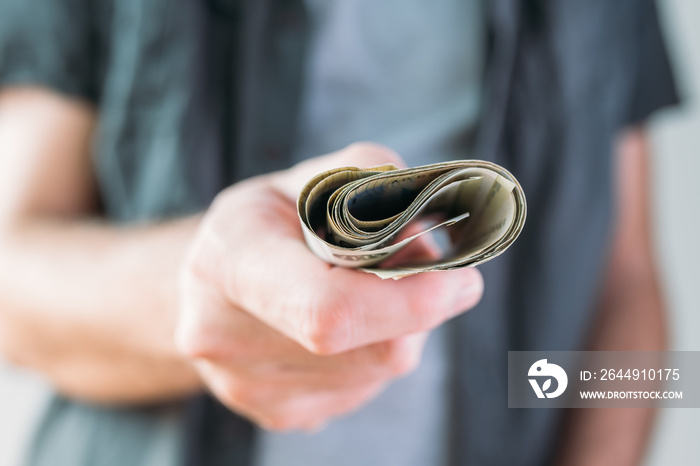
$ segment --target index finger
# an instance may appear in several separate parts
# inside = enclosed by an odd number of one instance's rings
[[[265,257],[251,256],[251,249],[241,251],[235,273],[229,279],[229,297],[244,309],[317,354],[334,354],[373,343],[431,329],[457,314],[474,306],[481,297],[483,282],[480,274],[475,268],[419,274],[398,281],[384,280],[361,271],[331,266],[313,255],[299,237],[273,237],[257,238],[264,243],[257,245],[266,251]]]

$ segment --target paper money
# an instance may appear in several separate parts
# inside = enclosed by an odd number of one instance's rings
[[[334,265],[361,269],[384,278],[398,278],[423,272],[452,269],[480,264],[501,254],[513,243],[522,230],[526,216],[526,200],[520,184],[507,170],[490,162],[475,160],[461,160],[403,169],[388,165],[364,169],[353,167],[338,168],[317,175],[306,184],[299,195],[297,207],[305,239],[312,252],[322,259]],[[385,268],[381,264],[421,236],[439,231],[448,239],[441,258],[428,262],[410,262]]]

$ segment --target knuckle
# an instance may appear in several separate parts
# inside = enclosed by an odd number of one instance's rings
[[[298,423],[292,418],[288,416],[282,415],[275,415],[268,418],[261,422],[262,426],[266,429],[271,431],[280,432],[287,432],[298,428]]]
[[[231,351],[230,349],[235,343],[236,339],[225,339],[223,345],[221,334],[215,325],[203,321],[207,320],[200,314],[196,313],[189,313],[186,317],[181,317],[181,321],[176,328],[175,335],[175,341],[176,347],[181,354],[189,359],[196,360],[209,360],[218,359],[225,356],[230,356]]]
[[[215,206],[211,206],[199,224],[194,238],[183,257],[179,269],[179,277],[181,288],[186,289],[200,287],[206,287],[215,289],[225,296],[235,296],[228,293],[228,285],[247,278],[249,274],[239,273],[241,268],[233,266],[244,260],[237,242],[231,240],[233,226],[227,220],[232,217],[225,212],[221,213]],[[236,257],[238,261],[227,260],[231,257]]]
[[[418,292],[413,295],[408,303],[409,313],[415,325],[414,330],[419,331],[431,330],[439,325],[449,318],[453,312],[450,295],[454,292],[447,286],[447,282],[439,276],[439,272],[434,274],[415,278],[424,279],[423,286],[415,288]]]
[[[188,322],[177,327],[175,335],[176,347],[181,354],[191,360],[200,360],[219,361],[224,360],[229,364],[238,364],[249,365],[251,356],[258,354],[266,341],[260,341],[247,335],[228,332],[223,330],[220,323],[210,322],[206,323],[200,322],[194,323]]]
[[[394,376],[404,376],[409,374],[415,371],[419,364],[419,358],[412,354],[408,353],[397,357],[393,364],[392,368],[392,372]]]
[[[185,256],[181,266],[180,275],[181,281],[187,283],[188,279],[193,282],[218,283],[217,278],[223,275],[224,269],[224,265],[223,258],[227,256],[220,246],[221,242],[215,239],[217,234],[210,223],[205,221],[201,226],[196,238]]]
[[[392,149],[386,146],[377,143],[369,142],[357,142],[348,146],[347,150],[354,155],[357,154],[359,164],[370,166],[375,165],[389,163],[399,166],[405,166],[405,163],[401,157]]]
[[[210,236],[211,222],[207,217],[200,223],[196,234],[181,263],[181,275],[198,277],[208,275],[210,267],[210,261],[211,255],[206,253],[209,246],[208,236]]]
[[[349,338],[350,329],[347,304],[340,299],[327,293],[306,309],[301,328],[301,343],[306,349],[315,354],[322,355],[330,355],[339,353],[345,349]]]
[[[190,306],[183,305],[180,311],[180,315],[175,329],[174,340],[177,350],[184,356],[192,359],[207,358],[212,355],[211,340],[206,337],[201,321],[201,317],[197,311]]]
[[[399,338],[385,343],[382,358],[382,364],[387,369],[390,376],[395,377],[406,375],[414,371],[420,363],[420,351],[415,351],[411,348],[408,340],[404,338]]]
[[[184,327],[180,326],[177,330],[175,339],[177,348],[181,354],[190,359],[208,359],[213,357],[215,352],[208,339],[204,337],[201,333],[190,327]]]
[[[231,405],[240,408],[251,408],[264,403],[260,402],[264,400],[266,391],[262,388],[253,383],[245,381],[239,381],[233,383],[228,387],[227,394],[228,399]]]
[[[429,330],[439,325],[443,319],[442,310],[437,309],[438,305],[435,298],[432,294],[428,295],[424,293],[424,294],[418,296],[409,303],[409,312],[414,323],[413,331],[420,331]]]
[[[193,293],[184,293],[181,297],[179,318],[176,325],[174,338],[176,347],[181,354],[192,359],[205,358],[210,355],[211,349],[211,339],[207,338],[202,314],[199,310],[198,301]]]

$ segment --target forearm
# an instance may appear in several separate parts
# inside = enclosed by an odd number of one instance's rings
[[[154,226],[142,227],[116,227],[97,221],[30,218],[17,222],[0,233],[0,323],[0,347],[8,358],[18,364],[32,368],[47,376],[57,388],[68,395],[99,402],[142,402],[180,396],[199,389],[199,380],[192,368],[180,358],[175,348],[173,337],[177,308],[176,296],[177,274],[179,263],[198,222],[198,218],[193,217]]]
[[[593,351],[664,351],[667,347],[667,325],[650,233],[648,188],[650,181],[648,166],[648,145],[643,130],[632,130],[625,134],[618,149],[618,218],[601,297],[588,348]],[[569,411],[558,464],[563,465],[629,466],[641,464],[654,418],[654,410],[650,408],[578,409]]]

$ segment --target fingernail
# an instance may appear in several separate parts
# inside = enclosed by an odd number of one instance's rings
[[[453,311],[453,315],[458,315],[475,306],[480,300],[483,293],[483,279],[480,272],[474,268],[471,268],[460,271],[460,276],[456,277],[458,289],[454,303]]]

